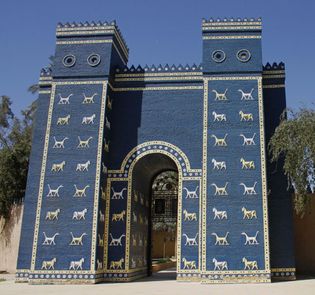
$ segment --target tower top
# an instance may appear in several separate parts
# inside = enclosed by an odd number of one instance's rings
[[[212,74],[233,73],[257,73],[262,71],[261,42],[261,37],[262,23],[261,18],[219,18],[215,19],[211,18],[209,20],[203,19],[202,24],[203,54],[203,64],[202,64],[204,73]]]
[[[70,22],[62,23],[58,23],[56,30],[56,38],[77,37],[90,37],[99,36],[114,35],[127,53],[128,57],[129,49],[125,40],[118,26],[117,25],[115,20],[114,20],[110,22],[105,21],[103,22],[99,21],[97,22],[91,21],[93,22],[76,22],[68,23]]]
[[[122,67],[126,65],[128,61],[129,50],[125,41],[115,21],[107,22],[96,21],[90,22],[74,22],[58,23],[56,30],[56,48],[53,68],[52,69],[53,77],[66,77],[71,78],[79,76],[84,77],[99,77],[108,75],[118,67]]]
[[[202,22],[202,32],[212,32],[219,31],[217,32],[240,31],[261,31],[262,22],[262,18],[226,18],[220,19],[222,18],[213,19],[215,18],[213,18],[207,19],[203,19]]]

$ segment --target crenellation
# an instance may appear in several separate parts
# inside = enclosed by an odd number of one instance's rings
[[[42,78],[47,77],[51,77],[52,75],[52,71],[51,67],[44,67],[46,68],[42,68],[40,72],[40,77]]]
[[[285,71],[285,66],[284,62],[278,62],[280,63],[274,62],[271,64],[268,62],[264,65],[263,66],[263,71]]]
[[[116,74],[125,73],[134,73],[138,72],[139,73],[143,72],[148,73],[148,72],[157,73],[162,72],[160,73],[177,72],[201,72],[202,70],[202,65],[195,65],[197,64],[189,65],[187,64],[184,66],[180,64],[179,65],[175,65],[169,66],[169,64],[161,65],[163,64],[156,65],[152,64],[151,66],[146,65],[143,67],[140,65],[136,66],[134,65],[128,66],[130,67],[126,66],[123,68],[117,68],[116,70]]]
[[[225,17],[227,18],[211,18],[207,19],[203,18],[202,20],[202,24],[211,24],[216,25],[219,23],[225,23],[230,24],[228,23],[237,24],[245,24],[260,23],[262,22],[262,18],[261,17],[253,18],[254,17],[248,18],[239,18],[241,17],[235,18],[229,18]]]
[[[71,28],[80,27],[93,27],[112,26],[116,26],[116,20],[115,22],[114,20],[110,22],[106,21],[102,22],[101,21],[95,22],[96,21],[87,22],[89,21],[83,22],[73,22],[71,23],[67,22],[63,23],[59,22],[57,25],[57,28],[68,28],[73,27]]]

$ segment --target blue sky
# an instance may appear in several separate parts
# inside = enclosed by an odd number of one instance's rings
[[[56,0],[50,1],[40,0],[0,0],[0,95],[9,95],[13,100],[15,113],[24,108],[36,97],[27,92],[28,86],[38,81],[40,69],[48,64],[48,57],[54,53],[55,33],[55,28],[58,22],[110,20],[116,20],[122,32],[130,50],[129,64],[186,64],[201,63],[201,18],[220,17],[263,17],[263,62],[285,61],[287,76],[287,103],[289,107],[295,108],[303,106],[312,106],[314,100],[315,74],[315,1],[311,0],[210,0],[206,1],[200,0],[119,0]]]

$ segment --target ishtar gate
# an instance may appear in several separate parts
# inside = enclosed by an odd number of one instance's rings
[[[291,192],[287,190],[286,178],[281,171],[281,163],[271,165],[267,149],[268,142],[280,120],[280,116],[285,107],[285,71],[283,63],[262,65],[261,32],[261,19],[211,19],[202,21],[202,60],[200,65],[128,66],[128,48],[115,22],[59,24],[56,31],[56,49],[52,68],[41,70],[37,113],[33,137],[17,268],[16,280],[37,283],[95,283],[105,281],[131,281],[151,274],[153,260],[157,257],[173,257],[177,280],[208,283],[255,282],[269,282],[274,278],[295,279],[295,271],[291,201]]]

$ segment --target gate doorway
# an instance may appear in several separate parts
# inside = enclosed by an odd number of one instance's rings
[[[173,267],[174,273],[176,268],[177,222],[178,200],[178,170],[174,161],[169,157],[163,154],[157,153],[149,154],[138,160],[134,167],[132,174],[132,197],[130,217],[131,221],[130,228],[130,268],[140,268],[147,273],[148,276],[159,270]]]
[[[151,228],[152,270],[154,272],[176,266],[176,255],[177,227],[178,192],[178,173],[174,171],[165,171],[156,176],[153,181],[151,199],[151,220],[152,224]]]

